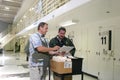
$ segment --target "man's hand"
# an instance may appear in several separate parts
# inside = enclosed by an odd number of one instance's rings
[[[63,55],[67,52],[63,51],[62,52],[58,52],[59,57],[60,56],[65,56]]]
[[[53,51],[56,51],[61,48],[58,46],[54,46],[53,49]]]

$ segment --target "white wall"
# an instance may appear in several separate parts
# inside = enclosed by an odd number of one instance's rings
[[[120,44],[118,42],[118,40],[113,40],[115,39],[114,36],[120,37],[119,36],[118,34],[120,34],[119,30],[118,31],[116,34],[114,34],[117,29],[119,29],[120,29],[120,25],[119,20],[120,22],[120,15],[119,17],[117,16],[118,17],[105,18],[107,19],[95,21],[87,24],[83,24],[79,23],[68,27],[66,27],[67,31],[66,35],[67,37],[70,32],[74,32],[74,36],[73,40],[76,48],[77,50],[75,56],[82,57],[84,57],[83,70],[83,71],[93,75],[98,76],[100,80],[119,80],[119,76],[113,75],[114,74],[115,74],[120,73],[119,69],[120,71],[120,64],[118,66],[118,64],[120,61],[120,57],[117,56],[117,58],[116,58],[116,55],[120,55],[120,53],[117,51],[120,50],[119,46],[116,46],[116,44]],[[101,35],[100,37],[99,32],[102,32],[102,30],[105,31],[112,30],[113,34],[112,41],[112,51],[114,51],[114,55],[110,55],[112,54],[111,51],[108,50],[108,44],[104,45],[107,47],[101,46]],[[51,39],[51,37],[56,35],[57,33],[57,29],[56,29],[52,31],[48,31],[48,35],[49,35]],[[108,53],[106,56],[103,52],[104,47],[107,51]],[[117,59],[118,60],[116,61],[112,60],[115,58]],[[113,64],[116,62],[117,62],[117,65]],[[117,70],[117,73],[116,72]]]

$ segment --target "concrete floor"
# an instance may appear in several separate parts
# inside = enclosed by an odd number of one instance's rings
[[[26,57],[25,53],[15,53],[11,51],[3,51],[3,54],[0,54],[0,80],[30,80],[29,75],[28,62],[26,61]],[[95,79],[89,76],[85,75],[84,76],[84,80],[98,80],[96,79]],[[73,75],[73,80],[81,80],[81,75],[75,75],[74,77]],[[53,80],[52,75],[51,76],[51,80]],[[48,75],[46,79],[47,80],[48,80]]]

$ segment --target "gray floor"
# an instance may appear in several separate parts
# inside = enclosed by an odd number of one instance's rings
[[[12,51],[8,51],[6,52],[5,50],[3,54],[0,54],[0,80],[31,80],[29,79],[29,75],[28,62],[26,60],[25,53],[13,53]],[[84,80],[98,80],[96,79],[95,79],[86,75],[84,75]],[[81,76],[79,75],[75,75],[74,77],[73,75],[73,80],[81,80]],[[52,75],[51,76],[51,80],[53,80]],[[47,80],[48,80],[48,75],[46,79]]]

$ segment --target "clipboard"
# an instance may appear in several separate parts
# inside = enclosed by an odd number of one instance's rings
[[[71,46],[64,46],[60,48],[57,52],[63,52],[68,53],[75,47]]]

